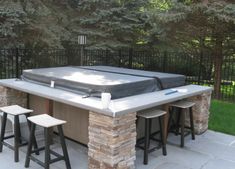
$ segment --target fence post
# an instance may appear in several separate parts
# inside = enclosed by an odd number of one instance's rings
[[[15,50],[15,58],[16,72],[16,78],[19,78],[19,52],[17,47]]]
[[[109,59],[108,61],[109,54],[109,50],[107,49],[106,49],[105,54],[105,65],[109,65],[108,64]],[[111,57],[110,56],[110,58],[111,58]]]
[[[199,62],[199,66],[198,79],[197,84],[199,85],[201,82],[201,73],[202,65],[203,53],[204,52],[200,51],[200,56],[199,60],[200,58]]]
[[[163,61],[163,66],[162,71],[165,72],[166,72],[167,60],[167,51],[164,51],[164,55],[163,58],[164,56]]]
[[[129,50],[129,55],[128,68],[132,68],[133,56],[133,49],[131,47]]]
[[[118,50],[119,60],[119,64],[118,62],[119,66],[117,67],[121,67],[121,56],[122,54],[120,49]]]

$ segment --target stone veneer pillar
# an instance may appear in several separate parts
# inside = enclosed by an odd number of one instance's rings
[[[193,108],[194,123],[195,127],[195,133],[197,134],[201,134],[205,132],[208,128],[209,114],[210,114],[209,109],[210,109],[211,97],[211,92],[207,92],[200,95],[195,96],[187,99],[196,103],[196,104]],[[189,123],[189,117],[186,117],[186,125],[190,124]]]
[[[16,90],[8,88],[1,86],[0,87],[0,107],[5,106],[13,105],[15,104],[19,105],[23,107],[27,107],[27,94],[23,92]]]
[[[88,163],[89,169],[134,169],[135,153],[136,135],[136,123],[135,125],[136,117],[136,113],[130,113],[116,117],[112,117],[93,112],[89,112],[89,138],[88,149],[89,147],[88,154]]]

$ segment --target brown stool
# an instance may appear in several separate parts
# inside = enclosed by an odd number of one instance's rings
[[[170,116],[168,124],[168,132],[172,131],[171,130],[171,124],[173,120],[173,115],[175,111],[176,110],[178,109],[177,113],[178,111],[177,121],[174,127],[175,131],[176,129],[175,134],[178,135],[179,133],[179,129],[181,130],[180,135],[181,133],[181,147],[185,147],[184,146],[185,128],[186,128],[190,129],[193,141],[194,139],[195,141],[195,134],[194,127],[193,114],[192,107],[196,104],[193,102],[181,100],[170,104]],[[185,127],[185,118],[187,112],[189,112],[190,122],[190,127]]]

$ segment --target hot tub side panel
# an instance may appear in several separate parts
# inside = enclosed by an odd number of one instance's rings
[[[64,135],[67,137],[79,142],[83,144],[87,144],[88,142],[88,118],[89,114],[88,110],[86,110],[78,108],[72,106],[57,102],[53,102],[53,109],[52,107],[53,112],[50,112],[50,114],[59,119],[61,119],[67,121],[67,122],[64,126],[63,124]],[[29,107],[35,111],[31,114],[34,115],[48,113],[48,99],[33,95],[29,95]],[[38,137],[36,138],[43,139],[43,130],[39,130],[41,129],[39,127],[37,134],[38,132]],[[55,131],[57,131],[56,128]]]

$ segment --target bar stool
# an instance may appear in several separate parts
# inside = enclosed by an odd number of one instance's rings
[[[145,130],[144,143],[144,147],[142,147],[137,144],[137,148],[138,147],[144,150],[144,160],[143,162],[146,166],[148,163],[148,154],[152,152],[158,148],[159,147],[156,147],[149,149],[150,144],[150,140],[153,140],[161,143],[163,156],[164,155],[167,155],[166,146],[166,141],[164,133],[162,129],[162,117],[167,114],[166,113],[165,111],[153,109],[149,109],[138,113],[137,116],[141,118],[145,119]],[[152,120],[153,119],[154,119],[157,118],[159,119],[159,126],[160,130],[153,134],[151,134]],[[159,134],[160,132],[160,140],[153,137],[157,134]]]
[[[43,115],[39,115],[28,117],[28,119],[31,123],[30,137],[26,156],[25,167],[27,168],[29,167],[30,159],[37,162],[40,165],[46,169],[49,169],[50,164],[64,159],[66,166],[67,169],[71,169],[71,167],[68,154],[64,136],[63,132],[62,125],[66,123],[66,121],[60,120],[52,117],[46,114],[41,114]],[[50,134],[50,129],[57,126],[61,144],[62,149],[63,153],[63,156],[51,150],[50,149],[50,139],[51,141]],[[35,134],[35,131],[36,125],[40,126],[44,128],[45,146],[37,149],[37,150],[32,151],[32,146],[33,138]],[[45,161],[44,163],[40,161],[31,155],[33,153],[36,151],[43,151],[41,150],[45,150]],[[57,158],[52,159],[51,160],[50,154],[54,155]]]
[[[2,152],[3,145],[7,146],[8,147],[13,150],[14,150],[14,158],[15,162],[18,162],[19,160],[19,147],[26,145],[27,145],[27,142],[25,140],[24,143],[22,137],[21,139],[20,123],[19,116],[21,115],[25,115],[26,119],[29,117],[30,113],[34,111],[32,110],[23,108],[23,107],[16,105],[13,105],[9,106],[1,107],[0,110],[2,113],[2,121],[0,139],[0,152]],[[5,133],[7,118],[14,122],[14,130],[13,135],[7,136],[5,138]],[[4,140],[12,138],[14,137],[14,146],[11,145],[4,141]],[[34,144],[34,148],[37,148],[37,145],[35,141]],[[29,122],[28,125],[30,125]],[[12,118],[13,116],[13,120]],[[33,139],[35,139],[34,137]]]
[[[185,128],[190,129],[191,134],[192,138],[192,140],[195,140],[195,134],[194,127],[193,114],[192,107],[196,104],[193,102],[182,100],[170,104],[170,116],[168,124],[168,132],[170,132],[170,126],[173,120],[173,111],[176,109],[178,109],[178,112],[177,121],[174,128],[176,129],[175,134],[178,135],[179,133],[179,128],[181,131],[180,130],[181,137],[181,147],[184,147],[184,137],[186,136],[185,133]],[[185,124],[185,117],[187,112],[189,112],[190,123],[190,127],[186,127]]]

